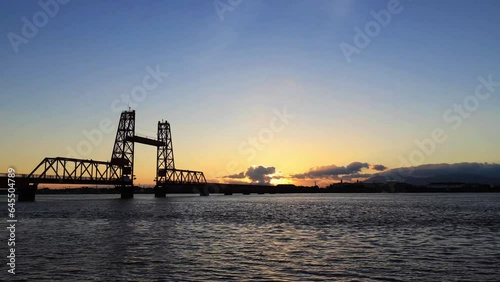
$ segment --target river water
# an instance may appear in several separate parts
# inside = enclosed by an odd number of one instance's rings
[[[296,194],[292,195],[212,195],[208,197],[172,195],[160,200],[150,195],[137,195],[131,200],[118,199],[119,195],[37,195],[36,203],[17,203],[16,254],[16,276],[8,275],[6,265],[0,277],[22,279],[27,281],[64,280],[194,281],[227,280],[294,281],[500,281],[500,194]],[[7,205],[5,195],[1,199]]]

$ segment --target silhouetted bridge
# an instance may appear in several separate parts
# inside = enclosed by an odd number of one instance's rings
[[[134,145],[138,143],[157,147],[156,175],[155,180],[156,184],[154,189],[156,197],[165,197],[168,186],[173,184],[190,185],[199,190],[203,196],[208,190],[204,188],[206,181],[203,172],[179,169],[175,168],[173,149],[170,125],[167,121],[158,121],[157,139],[141,136],[135,134],[135,110],[129,110],[121,113],[110,162],[92,160],[60,157],[45,158],[28,174],[16,174],[15,181],[20,201],[34,201],[37,188],[39,184],[76,184],[113,185],[121,189],[121,198],[132,198],[134,189]],[[7,183],[7,174],[0,174],[0,183]]]

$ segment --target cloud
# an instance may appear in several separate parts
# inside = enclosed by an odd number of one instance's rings
[[[269,184],[272,178],[270,175],[274,174],[276,172],[276,168],[274,167],[270,167],[258,166],[256,167],[249,167],[245,173],[245,177],[246,175],[252,182],[260,184]]]
[[[500,164],[476,163],[460,163],[450,164],[446,163],[436,164],[429,164],[412,167],[404,167],[396,168],[379,173],[373,174],[371,178],[367,179],[368,182],[385,182],[391,180],[401,181],[416,185],[426,185],[432,182],[455,182],[472,183],[495,184],[500,184]]]
[[[290,176],[293,178],[302,179],[323,178],[339,180],[340,176],[355,174],[361,172],[361,170],[365,168],[369,168],[369,164],[360,162],[354,162],[346,166],[335,166],[337,165],[322,166],[310,169],[307,173],[297,174]]]
[[[240,179],[242,179],[246,177],[244,173],[245,172],[240,172],[242,173],[230,175],[224,176],[222,178]]]
[[[446,163],[436,164],[427,164],[414,167],[405,167],[393,169],[383,173],[380,175],[386,175],[391,176],[395,175],[403,178],[408,176],[415,177],[429,177],[437,175],[466,174],[472,174],[480,176],[496,177],[500,177],[500,164],[478,163],[477,162],[471,163],[465,163],[460,163],[450,164]]]
[[[369,164],[368,163],[354,162],[353,162],[346,167],[348,172],[349,172],[348,174],[352,173],[356,173],[361,171],[364,168],[369,168]]]
[[[482,163],[460,163],[450,164],[446,163],[436,164],[427,164],[414,167],[396,168],[391,169],[381,164],[372,165],[362,162],[354,162],[345,166],[332,165],[315,167],[304,173],[296,174],[289,176],[284,176],[272,166],[266,167],[261,165],[249,167],[247,170],[239,173],[222,177],[229,180],[232,183],[243,183],[243,181],[250,181],[255,184],[269,184],[272,179],[291,178],[301,182],[312,180],[316,180],[325,182],[345,180],[346,181],[365,180],[370,182],[374,181],[376,182],[392,180],[404,181],[418,185],[425,185],[429,182],[459,182],[482,183],[500,184],[500,164]],[[371,169],[378,172],[373,173],[369,173],[364,169]]]
[[[246,171],[238,173],[239,174],[227,175],[220,178],[233,179],[243,179],[248,178],[252,183],[261,184],[269,184],[272,179],[280,179],[285,177],[280,175],[276,175],[276,168],[271,166],[267,167],[261,166],[253,166],[249,167]],[[235,181],[230,181],[233,183]]]
[[[371,168],[377,171],[384,171],[388,169],[389,168],[383,165],[379,164],[377,165],[372,165],[372,167]]]

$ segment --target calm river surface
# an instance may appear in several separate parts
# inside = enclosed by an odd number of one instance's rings
[[[17,203],[17,230],[16,276],[8,276],[5,256],[7,252],[6,233],[4,231],[4,267],[0,279],[23,279],[27,281],[58,280],[200,281],[217,280],[304,281],[500,281],[500,194],[295,194],[291,195],[212,195],[208,197],[171,195],[163,199],[155,199],[153,195],[137,195],[131,200],[120,200],[118,195],[37,195],[36,203]],[[6,219],[6,207],[1,214]],[[0,199],[8,207],[3,195]]]

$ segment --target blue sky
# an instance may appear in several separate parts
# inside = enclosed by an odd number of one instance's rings
[[[355,27],[361,28],[374,19],[369,12],[387,9],[387,1],[243,1],[220,20],[212,1],[72,1],[59,7],[59,12],[15,53],[7,36],[10,31],[21,35],[22,17],[30,19],[41,9],[37,1],[1,1],[0,56],[3,67],[0,78],[0,114],[4,136],[0,153],[2,171],[12,164],[27,172],[44,157],[66,155],[65,146],[75,147],[84,137],[80,131],[94,129],[103,118],[110,118],[116,125],[119,115],[111,110],[111,103],[141,83],[147,66],[158,67],[171,75],[136,105],[138,134],[154,135],[157,120],[167,119],[172,123],[177,163],[188,168],[205,170],[209,177],[220,177],[228,160],[236,159],[243,168],[259,164],[275,166],[285,174],[301,173],[312,167],[335,164],[346,165],[354,161],[365,161],[394,167],[398,165],[398,157],[415,149],[414,140],[426,138],[435,127],[449,128],[441,117],[445,111],[474,92],[479,76],[491,75],[500,81],[500,1],[401,1],[403,12],[392,16],[391,23],[348,63],[338,45],[344,41],[352,45]],[[488,101],[483,102],[459,130],[449,132],[449,140],[426,159],[426,163],[472,161],[481,162],[500,162],[498,121],[500,121],[498,90]],[[266,126],[274,111],[285,107],[298,117],[252,160],[248,161],[236,151],[239,144]],[[95,159],[108,159],[115,133],[109,133],[90,155]],[[153,148],[141,148],[147,156],[137,160],[147,165],[154,157]]]

